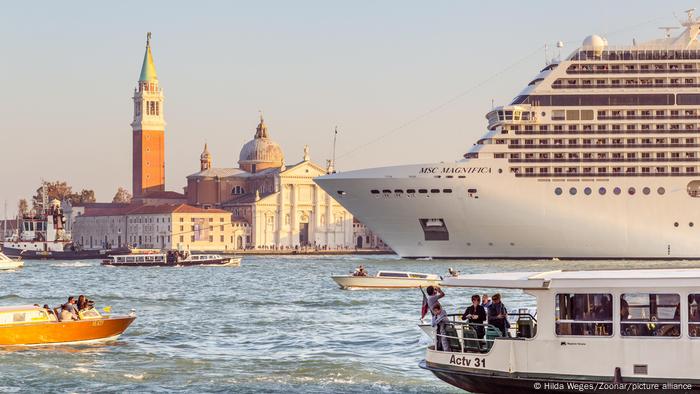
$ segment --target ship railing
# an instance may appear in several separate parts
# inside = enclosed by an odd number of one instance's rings
[[[450,348],[441,350],[446,352],[473,353],[488,353],[496,340],[520,340],[534,337],[536,333],[537,321],[535,317],[529,313],[509,313],[508,316],[516,316],[518,320],[514,323],[509,323],[510,327],[504,336],[500,329],[491,324],[472,323],[458,320],[461,319],[462,314],[448,314],[449,323],[446,328],[447,334],[439,334],[435,333],[435,343],[432,349],[436,349],[437,344],[441,342],[441,338],[446,338]],[[478,338],[478,328],[482,328],[484,332],[483,338]]]

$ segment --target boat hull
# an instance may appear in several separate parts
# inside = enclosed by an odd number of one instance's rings
[[[506,374],[502,375],[475,371],[455,370],[430,364],[423,360],[418,364],[422,368],[431,371],[435,376],[449,384],[472,393],[496,394],[507,393],[545,393],[549,392],[562,393],[618,393],[628,391],[647,391],[657,393],[700,393],[700,380],[682,381],[670,379],[648,378],[623,378],[621,383],[614,383],[614,376],[590,377],[563,375],[552,375],[530,376],[519,374]],[[670,386],[674,384],[678,386]]]
[[[126,330],[136,317],[132,316],[117,316],[98,319],[58,322],[46,322],[15,324],[0,326],[0,346],[36,345],[63,344],[114,340]]]
[[[395,289],[410,288],[427,287],[433,285],[437,285],[440,281],[439,279],[435,280],[418,279],[410,278],[381,278],[368,276],[366,277],[346,276],[333,276],[332,279],[343,289]]]
[[[0,270],[11,270],[23,267],[24,266],[24,262],[20,260],[21,261],[0,261]]]
[[[20,257],[26,260],[72,260],[93,259],[97,259],[106,257],[108,253],[104,251],[96,250],[86,250],[74,251],[70,250],[60,251],[44,251],[26,250],[8,247],[4,247],[3,251],[7,256],[14,257]],[[109,251],[109,253],[113,253],[115,251]]]

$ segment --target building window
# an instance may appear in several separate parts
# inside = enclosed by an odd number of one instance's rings
[[[664,337],[676,337],[680,336],[680,295],[676,294],[633,293],[620,295],[620,328],[622,336],[649,337],[649,336]]]
[[[556,294],[556,301],[555,311],[556,319],[556,335],[584,336],[612,336],[613,315],[611,294]]]

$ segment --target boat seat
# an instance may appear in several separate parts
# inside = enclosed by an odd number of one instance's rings
[[[479,341],[476,329],[468,325],[463,326],[463,334],[464,352],[481,352],[480,339]]]
[[[446,334],[448,337],[448,341],[451,352],[462,352],[461,346],[457,331],[453,324],[447,324],[445,327]]]
[[[523,338],[533,338],[536,333],[536,326],[534,321],[529,317],[521,317],[517,321],[517,336]]]
[[[503,336],[500,330],[498,328],[488,325],[490,326],[486,326],[485,336],[486,342],[486,352],[490,351],[490,350],[493,345],[495,339]]]

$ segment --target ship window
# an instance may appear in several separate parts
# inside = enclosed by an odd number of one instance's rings
[[[569,190],[569,192],[572,196],[577,194],[577,189],[575,187],[571,187]]]
[[[556,301],[555,311],[556,321],[556,335],[584,336],[612,336],[613,315],[612,300],[612,294],[580,294],[556,294]]]
[[[692,197],[700,197],[700,180],[696,180],[689,182],[687,186],[687,190],[688,194]]]
[[[584,192],[586,195],[590,195],[592,191],[590,187],[586,187],[584,190]]]
[[[558,187],[554,189],[554,191],[557,196],[561,195],[562,193],[562,188]]]
[[[688,294],[688,329],[690,337],[700,337],[700,294]]]
[[[403,194],[403,190],[399,189],[397,189],[393,191],[395,192],[393,193],[399,194]]]
[[[604,187],[600,187],[598,191],[600,195],[605,195],[606,193],[606,188]]]
[[[636,193],[636,189],[634,187],[630,187],[628,190],[628,192],[630,195],[634,195]]]
[[[680,295],[674,294],[633,293],[620,295],[620,328],[622,336],[635,336],[640,337],[655,336],[676,337],[680,336]]]
[[[649,195],[650,193],[650,188],[648,187],[644,187],[642,190],[643,194],[645,195]]]
[[[445,193],[452,193],[452,189],[443,189],[442,192]]]
[[[440,190],[438,189],[431,189],[430,192],[433,193],[440,193]]]
[[[619,195],[621,193],[621,189],[619,187],[615,187],[613,190],[613,192],[615,195]]]
[[[372,189],[371,192],[371,194],[378,194],[380,193],[379,190],[375,189]]]
[[[449,240],[449,233],[444,220],[442,219],[419,219],[419,222],[422,228],[424,233],[424,237],[425,241],[445,241]]]
[[[388,189],[384,189],[381,191],[385,194],[390,194],[391,192],[392,191]]]
[[[427,189],[419,189],[418,192],[422,194],[423,194],[427,193]]]
[[[414,189],[407,189],[406,192],[408,194],[415,194],[416,190]]]
[[[664,187],[660,187],[657,189],[657,193],[660,195],[664,195],[665,193],[665,189]]]

